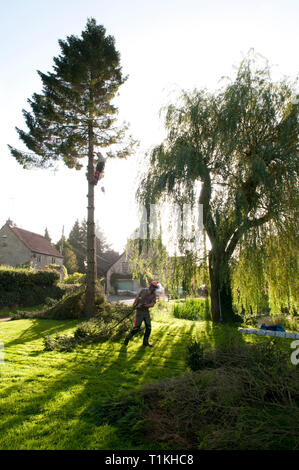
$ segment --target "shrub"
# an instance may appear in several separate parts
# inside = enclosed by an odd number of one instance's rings
[[[76,272],[74,273],[69,275],[64,281],[65,284],[82,284],[85,282],[86,278],[86,274]]]
[[[208,298],[204,299],[190,298],[185,301],[175,304],[173,310],[173,315],[177,318],[185,319],[190,320],[211,320],[211,314],[210,301]]]
[[[64,295],[72,293],[79,290],[78,289],[81,287],[81,284],[70,284],[60,283],[59,282],[58,287],[63,291]]]

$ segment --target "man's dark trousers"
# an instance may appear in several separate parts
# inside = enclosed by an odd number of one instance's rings
[[[144,310],[140,310],[138,309],[135,314],[134,322],[134,326],[127,336],[125,342],[129,341],[140,329],[143,319],[145,323],[145,332],[143,340],[144,345],[148,344],[148,340],[151,332],[151,322],[150,315],[149,311]]]

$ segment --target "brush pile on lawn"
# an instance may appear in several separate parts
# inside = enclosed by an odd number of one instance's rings
[[[146,441],[150,443],[157,442],[166,449],[197,449],[220,450],[224,449],[243,450],[291,450],[299,448],[299,368],[293,365],[286,353],[282,351],[274,339],[254,345],[245,344],[241,346],[229,345],[224,349],[205,350],[197,343],[192,343],[187,351],[187,362],[192,371],[182,376],[146,385],[136,393],[109,400],[96,406],[95,416],[99,423],[115,424],[124,434],[130,434],[136,444]]]
[[[80,324],[76,329],[72,335],[65,335],[57,334],[52,337],[48,335],[44,337],[44,348],[48,351],[56,349],[62,351],[70,351],[80,344],[96,343],[96,342],[108,340],[119,340],[129,329],[132,326],[130,318],[127,318],[118,325],[117,324],[123,318],[132,311],[132,307],[120,303],[112,304],[107,303],[101,312],[87,321]]]
[[[65,335],[57,334],[53,336],[47,335],[44,338],[44,346],[45,350],[54,350],[69,351],[78,345],[110,339],[119,339],[131,326],[131,319],[127,318],[116,327],[112,329],[119,321],[132,311],[132,307],[119,303],[108,303],[102,289],[98,287],[95,300],[96,306],[96,315],[82,323],[78,326],[72,335]],[[35,318],[40,319],[66,320],[71,319],[85,319],[84,309],[85,301],[85,288],[83,286],[67,294],[59,302],[55,302],[44,309],[30,312],[19,310],[15,313],[9,314],[13,320],[24,319],[31,319]]]

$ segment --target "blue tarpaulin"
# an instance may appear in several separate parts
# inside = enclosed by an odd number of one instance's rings
[[[285,332],[285,330],[283,326],[279,325],[268,325],[268,326],[263,323],[260,328],[264,330],[280,331]]]

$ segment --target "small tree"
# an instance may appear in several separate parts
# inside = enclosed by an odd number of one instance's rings
[[[55,248],[59,251],[60,251],[63,256],[64,260],[64,264],[69,274],[73,274],[73,273],[78,271],[77,257],[71,245],[65,238],[66,237],[62,237],[59,242],[55,245]]]
[[[118,89],[126,80],[121,71],[119,53],[116,49],[114,38],[106,35],[105,27],[96,24],[95,19],[89,19],[81,38],[73,35],[64,40],[59,40],[61,55],[54,57],[54,72],[46,73],[39,72],[43,85],[43,92],[39,94],[35,93],[29,102],[32,112],[23,111],[29,132],[17,129],[20,138],[32,153],[27,153],[9,146],[11,153],[24,168],[35,166],[44,168],[61,159],[69,168],[82,169],[82,159],[88,157],[87,173],[88,185],[87,248],[87,280],[85,313],[91,316],[94,312],[94,306],[96,275],[96,260],[94,206],[94,153],[97,148],[104,148],[124,142],[127,124],[120,128],[115,127],[117,109],[112,103],[112,99],[116,96]],[[130,139],[122,148],[118,147],[107,153],[108,157],[116,156],[122,158],[126,157],[132,150],[133,141]]]
[[[77,219],[74,224],[69,234],[68,241],[74,252],[76,256],[78,269],[76,270],[81,273],[86,273],[87,251],[87,234],[85,230],[86,224],[84,225],[80,224],[79,220]]]
[[[48,231],[47,227],[46,227],[44,236],[51,244],[51,238]]]

